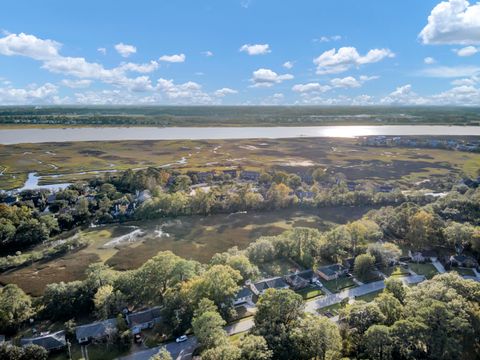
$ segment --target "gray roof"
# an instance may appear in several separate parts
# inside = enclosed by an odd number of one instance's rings
[[[159,307],[155,307],[155,308],[148,309],[141,311],[132,313],[127,315],[127,320],[128,324],[132,327],[133,326],[144,324],[154,321],[160,318],[161,316],[161,312]]]
[[[57,349],[66,346],[65,330],[64,332],[63,330],[58,332],[37,337],[29,338],[23,338],[19,341],[22,346],[26,346],[30,344],[34,344],[42,347],[48,350]]]
[[[93,338],[101,338],[107,335],[111,332],[116,330],[117,323],[115,319],[109,319],[99,322],[97,322],[85,325],[78,326],[75,328],[76,332],[76,336],[77,340],[88,338],[88,339]]]
[[[254,284],[255,288],[260,292],[267,289],[272,288],[278,289],[279,288],[284,288],[288,287],[288,285],[282,277],[278,277],[274,278],[263,280]]]
[[[244,286],[235,297],[236,299],[243,298],[253,295],[253,293],[249,286]]]
[[[330,276],[334,275],[339,272],[345,270],[345,267],[340,264],[335,264],[331,265],[325,266],[319,268],[318,270],[324,274],[328,276]]]

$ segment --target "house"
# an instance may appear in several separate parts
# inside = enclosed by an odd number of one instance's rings
[[[96,340],[100,340],[104,338],[117,331],[117,324],[116,319],[110,319],[102,321],[80,326],[75,327],[77,341],[81,344],[86,343],[90,341]]]
[[[330,265],[321,267],[317,270],[318,275],[324,279],[328,281],[336,279],[341,276],[346,274],[349,270],[347,268],[340,264],[334,264]]]
[[[437,258],[437,254],[435,251],[431,250],[423,250],[411,252],[413,251],[409,250],[408,254],[412,261],[416,262],[435,261],[439,258]]]
[[[132,330],[133,333],[136,334],[145,329],[152,328],[155,324],[159,322],[161,318],[161,312],[159,307],[153,307],[155,308],[147,309],[142,311],[131,313],[126,316],[126,321],[128,325]]]
[[[20,341],[21,346],[24,347],[31,344],[37,345],[42,347],[49,351],[59,350],[63,348],[67,345],[65,335],[65,331],[62,330],[58,332],[44,335],[38,337],[28,338],[22,338]]]
[[[377,192],[388,193],[392,192],[394,189],[394,187],[390,185],[386,184],[382,184],[384,185],[377,186],[376,189]]]
[[[255,171],[242,171],[240,175],[240,179],[245,180],[254,181],[258,181],[260,177],[260,173]]]
[[[277,277],[269,279],[265,279],[259,282],[255,283],[251,285],[251,289],[256,296],[264,294],[266,290],[271,288],[274,289],[287,289],[290,287],[289,286],[282,277]]]
[[[463,255],[452,255],[449,260],[450,260],[450,264],[453,266],[462,267],[474,268],[478,267],[478,262],[473,258],[469,256]]]
[[[305,271],[299,272],[285,276],[285,281],[295,290],[299,290],[304,288],[314,283],[318,278],[314,271],[312,270],[307,270]]]
[[[251,302],[254,294],[252,290],[249,286],[244,286],[239,292],[236,296],[234,300],[233,305],[236,306],[244,303]]]
[[[16,195],[9,195],[5,197],[4,197],[2,201],[0,201],[8,205],[12,205],[16,203],[18,200],[18,196]]]
[[[54,193],[50,194],[47,198],[47,204],[49,205],[53,205],[51,204],[55,203],[57,197],[56,193]]]

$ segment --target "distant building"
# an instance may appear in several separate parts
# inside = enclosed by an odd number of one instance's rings
[[[346,274],[349,270],[347,268],[340,264],[335,264],[331,265],[325,266],[318,268],[317,272],[319,276],[328,281],[336,279],[341,276]]]
[[[102,321],[93,323],[85,325],[78,326],[75,328],[77,341],[81,344],[86,343],[91,341],[100,340],[109,336],[117,331],[117,324],[116,319],[110,319]]]
[[[423,250],[411,252],[413,251],[409,250],[408,253],[412,261],[416,262],[435,261],[439,258],[436,252],[432,250]]]
[[[254,294],[252,290],[249,286],[244,286],[235,297],[233,305],[235,306],[253,301],[253,296]]]
[[[452,255],[450,258],[450,262],[452,266],[463,267],[471,268],[475,268],[479,266],[477,261],[473,258],[469,256],[463,255]]]
[[[126,321],[128,325],[132,330],[134,334],[138,333],[142,330],[150,328],[154,328],[152,327],[161,320],[161,311],[159,307],[153,307],[155,308],[147,309],[142,311],[131,313],[126,316]]]
[[[24,347],[31,344],[37,345],[42,347],[49,351],[59,350],[63,348],[67,345],[65,335],[65,331],[60,331],[55,333],[43,335],[43,336],[28,338],[22,338],[19,343]]]
[[[290,287],[289,286],[282,277],[277,277],[269,279],[265,279],[251,285],[251,289],[256,296],[264,294],[267,289],[287,289]]]
[[[311,285],[312,284],[317,280],[318,280],[318,277],[313,270],[308,270],[300,272],[299,272],[285,276],[285,281],[295,290],[299,290]]]

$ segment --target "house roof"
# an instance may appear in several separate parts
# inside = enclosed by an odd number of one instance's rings
[[[100,338],[106,335],[113,330],[116,330],[116,319],[109,319],[99,322],[97,322],[76,327],[76,336],[77,340],[88,338]]]
[[[244,286],[238,293],[235,298],[237,299],[242,298],[244,298],[253,295],[253,293],[249,286]]]
[[[277,288],[275,289],[281,288],[288,287],[288,285],[282,277],[275,277],[277,278],[266,279],[256,283],[254,285],[257,290],[261,292],[262,291],[271,288]]]
[[[319,271],[328,276],[330,276],[334,275],[339,272],[345,270],[345,267],[340,264],[331,264],[333,265],[324,266],[319,268],[318,271]]]
[[[38,337],[30,338],[23,338],[19,341],[22,346],[26,346],[30,344],[33,344],[41,346],[47,350],[55,349],[60,348],[66,346],[65,330],[64,332],[63,330],[58,332]]]
[[[133,313],[127,315],[127,320],[130,326],[134,326],[143,324],[148,323],[160,318],[161,316],[159,307],[155,307],[155,308],[148,309],[141,311]]]

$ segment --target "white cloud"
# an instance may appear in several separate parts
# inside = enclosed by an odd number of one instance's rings
[[[165,55],[162,56],[158,59],[161,61],[172,63],[183,63],[186,59],[186,58],[185,54],[181,53],[183,54]]]
[[[214,93],[215,96],[219,97],[223,97],[227,95],[233,94],[237,94],[238,92],[239,91],[229,88],[223,88],[216,90]]]
[[[338,41],[342,39],[342,36],[338,35],[334,35],[332,36],[321,36],[320,38],[316,39],[314,39],[314,42],[320,42],[322,43],[334,41]]]
[[[343,47],[336,50],[336,48],[326,51],[318,57],[314,59],[314,63],[317,67],[316,74],[332,74],[344,72],[353,67],[358,67],[365,64],[374,63],[378,62],[386,58],[391,58],[395,56],[393,52],[388,49],[372,49],[365,55],[362,57],[354,47]]]
[[[61,84],[67,87],[75,89],[84,88],[86,88],[90,86],[92,82],[91,80],[86,80],[88,79],[79,80],[65,79],[61,81]]]
[[[97,51],[103,55],[106,55],[107,51],[107,49],[103,47],[99,47],[98,49],[97,47]]]
[[[439,2],[431,12],[427,24],[420,33],[419,36],[424,44],[453,44],[468,45],[480,43],[480,3],[471,4],[466,0],[451,0]]]
[[[186,82],[182,84],[175,84],[173,80],[169,80],[160,78],[157,82],[156,90],[163,94],[168,100],[172,100],[176,103],[192,103],[207,104],[213,102],[211,96],[201,90],[201,85],[197,83],[190,81]]]
[[[131,45],[123,44],[124,43],[119,43],[114,46],[114,47],[117,52],[123,57],[128,57],[133,54],[136,53],[137,50],[135,46]]]
[[[432,57],[428,57],[424,58],[424,63],[428,65],[430,65],[436,63],[436,60]]]
[[[442,78],[470,77],[480,73],[480,67],[474,66],[457,66],[453,67],[443,66],[437,66],[421,70],[418,74],[422,76]]]
[[[150,61],[150,63],[139,64],[133,63],[123,63],[117,68],[123,71],[128,71],[142,73],[150,73],[158,69],[159,65],[156,61]]]
[[[312,83],[301,84],[297,84],[292,87],[292,91],[300,93],[304,93],[313,92],[321,93],[329,91],[332,87],[328,85],[322,85],[316,82],[312,82]]]
[[[40,87],[34,84],[29,85],[27,88],[16,88],[10,87],[0,88],[0,104],[5,105],[23,104],[36,103],[56,103],[58,98],[56,96],[58,92],[58,89],[56,85],[50,83],[46,83]]]
[[[274,93],[274,94],[263,99],[260,103],[260,105],[278,105],[282,103],[285,97],[283,93]]]
[[[286,80],[290,80],[294,78],[292,74],[286,74],[280,75],[269,69],[261,68],[253,72],[251,81],[254,83],[253,87],[270,87],[275,84],[280,83]]]
[[[387,97],[382,98],[380,102],[383,104],[396,105],[419,105],[424,104],[427,102],[412,90],[412,86],[409,84],[403,86],[397,87],[395,91],[391,92]]]
[[[245,52],[249,54],[247,55],[263,55],[271,52],[269,45],[270,44],[256,44],[252,45],[248,44],[244,44],[239,50],[241,52]]]
[[[207,57],[211,57],[215,55],[214,54],[212,51],[207,50],[207,51],[202,52],[202,56],[203,55]]]
[[[292,69],[294,67],[294,63],[291,61],[288,61],[284,62],[282,66],[287,69]]]
[[[465,57],[472,56],[479,52],[480,51],[479,48],[477,48],[473,46],[468,46],[463,48],[462,48],[455,51],[458,56]]]
[[[61,47],[61,44],[55,41],[47,39],[46,40],[40,39],[34,36],[23,33],[17,34],[10,34],[0,39],[0,54],[8,56],[25,56],[37,60],[45,61],[54,58],[58,56],[58,52]]]
[[[451,82],[452,85],[457,86],[472,86],[480,82],[480,77],[479,77],[474,76],[470,78],[456,79]]]
[[[341,78],[336,78],[331,80],[330,83],[333,87],[342,88],[354,88],[359,87],[362,85],[361,84],[358,80],[351,76],[347,76],[349,77]]]

